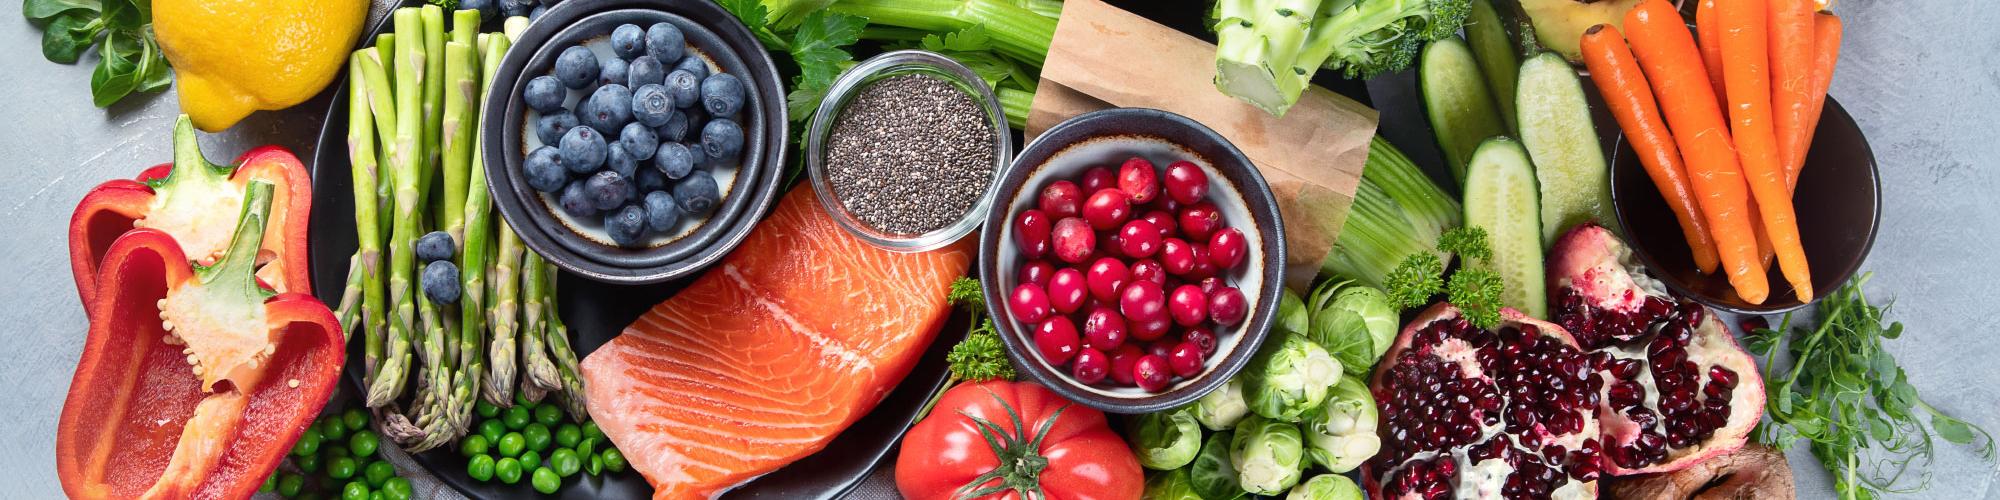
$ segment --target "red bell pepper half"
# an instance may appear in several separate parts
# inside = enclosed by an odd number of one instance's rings
[[[57,468],[65,492],[72,498],[248,498],[264,482],[331,396],[345,354],[341,327],[326,306],[308,293],[276,293],[259,286],[255,266],[274,196],[272,184],[254,181],[246,191],[236,228],[222,257],[213,266],[193,267],[181,244],[166,232],[149,228],[132,229],[110,245],[97,280],[87,341],[58,423],[56,448]]]
[[[263,245],[257,257],[258,276],[279,292],[311,292],[307,248],[307,231],[312,197],[310,176],[296,156],[281,147],[267,146],[254,149],[239,157],[234,166],[212,165],[201,155],[190,119],[182,114],[174,131],[175,162],[147,169],[135,180],[115,179],[99,185],[85,196],[73,213],[69,234],[72,269],[78,293],[92,319],[98,268],[115,240],[136,228],[151,228],[167,233],[196,263],[209,264],[225,250],[235,221],[231,218],[242,202],[246,186],[252,181],[263,181],[278,187]]]

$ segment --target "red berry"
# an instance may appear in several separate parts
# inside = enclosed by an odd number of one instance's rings
[[[1221,214],[1218,208],[1211,203],[1205,201],[1184,208],[1179,215],[1179,227],[1183,234],[1196,240],[1205,241],[1210,237],[1212,232],[1221,226]]]
[[[1018,274],[1018,282],[1023,283],[1031,283],[1045,288],[1055,270],[1052,264],[1044,260],[1033,260],[1023,265]]]
[[[1109,231],[1119,227],[1131,216],[1131,203],[1128,195],[1118,190],[1100,190],[1088,198],[1081,210],[1083,218],[1089,222],[1092,228],[1102,231]]]
[[[1172,348],[1168,357],[1169,364],[1174,374],[1183,377],[1192,377],[1200,373],[1204,366],[1205,355],[1201,347],[1192,342],[1181,342]]]
[[[1074,183],[1064,180],[1060,180],[1052,183],[1042,189],[1038,202],[1039,209],[1055,218],[1072,217],[1078,215],[1080,206],[1084,196],[1083,190]]]
[[[1175,322],[1184,327],[1197,325],[1202,323],[1208,319],[1208,298],[1197,285],[1182,285],[1174,289],[1168,300],[1168,309]]]
[[[1120,295],[1119,311],[1126,318],[1128,331],[1133,337],[1149,341],[1157,338],[1164,334],[1171,322],[1166,306],[1164,293],[1158,285],[1148,281],[1137,281],[1127,285]]]
[[[1130,278],[1129,270],[1123,261],[1111,257],[1101,257],[1092,263],[1086,272],[1086,283],[1092,297],[1098,301],[1109,302],[1117,298],[1117,293]]]
[[[1182,342],[1197,345],[1204,356],[1214,355],[1218,346],[1218,340],[1213,332],[1205,325],[1197,325],[1182,332]]]
[[[1247,314],[1247,300],[1241,291],[1233,287],[1223,287],[1209,297],[1209,305],[1208,309],[1211,317],[1217,323],[1223,326],[1230,326],[1240,323]]]
[[[1207,175],[1201,168],[1190,162],[1181,159],[1167,166],[1164,183],[1167,196],[1175,201],[1184,204],[1193,204],[1203,199],[1207,193],[1208,187]]]
[[[1130,267],[1130,281],[1149,281],[1163,288],[1166,283],[1166,272],[1160,263],[1151,259],[1140,259],[1133,262]]]
[[[1179,228],[1175,216],[1171,215],[1171,211],[1163,210],[1151,210],[1139,216],[1138,220],[1144,220],[1151,223],[1158,229],[1162,238],[1174,237]]]
[[[1133,369],[1138,359],[1146,355],[1142,349],[1130,343],[1126,343],[1110,353],[1111,369],[1107,376],[1118,384],[1127,385],[1133,385],[1135,381],[1133,374]]]
[[[1048,301],[1055,311],[1061,314],[1067,314],[1077,311],[1083,304],[1088,293],[1083,273],[1075,268],[1063,268],[1054,273],[1047,288]]]
[[[1117,188],[1116,174],[1110,167],[1099,165],[1085,171],[1081,178],[1083,193],[1087,196],[1104,189]]]
[[[1056,221],[1052,236],[1053,249],[1055,256],[1067,263],[1076,264],[1084,262],[1092,253],[1096,244],[1094,230],[1083,220],[1074,216]]]
[[[1165,358],[1171,353],[1171,349],[1176,343],[1168,339],[1162,339],[1155,342],[1147,342],[1143,350],[1149,355],[1159,356]]]
[[[1077,331],[1069,318],[1062,316],[1051,316],[1036,327],[1034,339],[1038,350],[1047,361],[1054,365],[1060,366],[1066,364],[1076,353],[1080,347]]]
[[[1178,213],[1182,205],[1168,196],[1161,195],[1155,197],[1153,201],[1142,206],[1147,210],[1162,211],[1171,214]]]
[[[1214,276],[1217,271],[1208,258],[1209,251],[1204,245],[1190,242],[1190,246],[1193,256],[1193,267],[1183,277],[1191,281],[1197,281]]]
[[[1160,254],[1160,261],[1167,273],[1175,275],[1183,275],[1194,269],[1196,260],[1194,250],[1189,242],[1176,238],[1167,238],[1163,244]]]
[[[1133,366],[1133,377],[1136,384],[1143,390],[1150,392],[1158,392],[1167,388],[1172,378],[1167,360],[1163,356],[1149,354],[1138,359]]]
[[[1022,283],[1015,288],[1009,299],[1009,311],[1014,319],[1025,324],[1033,325],[1051,315],[1051,308],[1049,299],[1042,287],[1031,283]]]
[[[1105,379],[1111,367],[1108,355],[1096,349],[1084,348],[1074,358],[1074,363],[1072,367],[1072,374],[1077,381],[1083,384],[1095,384]]]
[[[1212,277],[1208,277],[1201,280],[1199,284],[1201,291],[1205,294],[1212,294],[1225,285],[1220,278]]]
[[[1158,251],[1161,243],[1160,231],[1151,223],[1142,219],[1135,219],[1125,223],[1119,231],[1117,237],[1121,252],[1129,258],[1148,258]]]
[[[1124,318],[1117,313],[1113,308],[1100,306],[1091,310],[1086,317],[1083,328],[1084,346],[1105,351],[1116,349],[1125,344],[1126,333]]]
[[[1156,171],[1150,162],[1140,157],[1132,157],[1121,165],[1118,178],[1118,185],[1119,189],[1129,195],[1133,203],[1143,204],[1153,201],[1158,194],[1159,188]]]
[[[1024,211],[1016,218],[1014,228],[1014,239],[1024,257],[1030,259],[1039,259],[1049,250],[1052,224],[1048,216],[1040,210],[1029,209]]]
[[[1208,242],[1208,261],[1220,270],[1228,270],[1233,269],[1243,262],[1247,251],[1247,244],[1244,234],[1237,228],[1225,228],[1215,232]]]

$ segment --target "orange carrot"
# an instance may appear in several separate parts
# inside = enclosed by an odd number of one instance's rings
[[[1722,47],[1731,131],[1744,175],[1761,215],[1763,226],[1777,255],[1778,265],[1802,302],[1811,302],[1813,293],[1808,266],[1800,241],[1791,195],[1779,157],[1772,107],[1771,84],[1767,70],[1770,63],[1766,0],[1717,0],[1716,12],[1721,22]]]
[[[1810,127],[1806,121],[1811,109],[1812,53],[1815,47],[1813,0],[1768,0],[1769,29],[1768,39],[1772,108],[1778,156],[1787,180],[1795,179],[1800,166],[1795,160],[1803,160],[1803,150],[1808,147],[1806,132]]]
[[[1795,156],[1788,158],[1787,185],[1794,188],[1820,118],[1838,57],[1843,25],[1841,19],[1832,13],[1820,12],[1815,15],[1812,56],[1811,82],[1806,96],[1809,108],[1802,131],[1801,147],[1794,151]]]
[[[1664,0],[1644,0],[1625,15],[1624,27],[1630,35],[1629,42],[1647,76],[1686,163],[1692,187],[1713,232],[1721,266],[1740,298],[1751,303],[1763,303],[1770,291],[1762,263],[1758,258],[1753,222],[1747,217],[1751,203],[1727,126],[1693,40],[1678,12]]]
[[[1726,101],[1726,89],[1724,88],[1718,28],[1718,22],[1714,17],[1714,8],[1715,0],[1701,0],[1696,7],[1696,29],[1704,68],[1707,72],[1708,77],[1719,104]]]
[[[1652,92],[1623,37],[1615,27],[1600,24],[1588,29],[1582,37],[1581,49],[1592,78],[1647,172],[1673,211],[1682,229],[1697,268],[1704,274],[1715,272],[1718,259],[1708,222],[1699,215],[1695,198],[1678,150],[1654,100]]]

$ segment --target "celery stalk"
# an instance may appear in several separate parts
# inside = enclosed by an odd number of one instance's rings
[[[1353,204],[1333,250],[1322,263],[1322,272],[1340,275],[1378,288],[1383,287],[1388,274],[1407,257],[1418,252],[1429,252],[1438,256],[1441,262],[1448,262],[1452,256],[1437,249],[1438,240],[1444,232],[1462,224],[1462,211],[1457,200],[1444,192],[1399,151],[1380,137],[1371,140],[1370,152]]]

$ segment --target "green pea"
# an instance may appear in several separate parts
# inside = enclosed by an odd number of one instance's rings
[[[542,458],[539,453],[533,450],[529,450],[522,453],[518,459],[524,468],[535,467],[542,465]]]
[[[485,437],[491,443],[497,443],[506,431],[504,424],[498,420],[484,420],[479,425],[479,434]]]
[[[268,475],[262,486],[261,485],[258,491],[261,492],[271,492],[276,491],[278,479],[278,473],[274,471],[272,474]]]
[[[514,395],[514,402],[516,407],[532,407],[535,403],[527,400],[524,392],[516,391]]]
[[[531,482],[535,490],[545,494],[553,494],[561,487],[561,478],[556,473],[545,467],[535,469],[532,475]]]
[[[357,471],[358,466],[355,460],[349,457],[338,457],[332,459],[326,463],[326,472],[329,477],[342,480],[354,477]]]
[[[351,430],[358,430],[367,428],[369,420],[367,413],[358,408],[346,410],[341,417],[345,426]]]
[[[506,457],[498,460],[495,465],[495,476],[502,482],[508,484],[515,484],[520,480],[522,472],[522,464],[516,459],[512,457]]]
[[[499,414],[500,408],[497,406],[482,400],[475,403],[475,410],[478,415],[483,418],[493,418]]]
[[[323,439],[329,441],[337,441],[345,438],[349,429],[341,418],[331,416],[322,420],[319,425],[321,434]]]
[[[322,443],[320,454],[324,459],[328,460],[341,457],[353,457],[348,447],[340,441],[328,441]]]
[[[461,442],[460,452],[464,456],[474,456],[487,453],[489,446],[489,442],[483,435],[473,434],[465,437]]]
[[[603,439],[605,436],[597,424],[594,422],[587,422],[582,425],[582,437],[588,439],[594,438],[597,439]]]
[[[300,470],[310,473],[313,472],[318,472],[322,461],[320,455],[316,454],[313,454],[301,457],[295,457],[294,462]]]
[[[559,476],[567,477],[575,475],[580,469],[582,464],[578,454],[570,449],[565,448],[563,449],[557,449],[551,456],[550,461],[550,465]]]
[[[597,439],[585,439],[579,442],[575,448],[576,453],[580,456],[588,456],[594,454],[599,440]]]
[[[411,498],[413,494],[413,487],[409,480],[401,477],[396,477],[388,480],[382,488],[385,493],[385,497],[389,500],[407,500]]]
[[[482,482],[488,481],[493,477],[495,465],[495,461],[490,455],[482,454],[472,456],[467,467],[467,473],[469,477]]]
[[[516,406],[507,410],[501,418],[503,424],[510,430],[520,430],[533,420],[529,409],[522,406]]]
[[[553,427],[559,425],[562,421],[564,417],[564,413],[562,409],[552,404],[538,406],[534,411],[534,420],[546,426]]]
[[[508,432],[499,439],[495,448],[499,455],[504,456],[518,456],[525,447],[526,443],[522,434],[518,432]]]
[[[568,448],[573,447],[582,439],[580,427],[571,423],[563,423],[554,433],[554,439],[557,446]]]
[[[613,472],[625,472],[628,463],[619,450],[612,448],[604,451],[602,456],[605,468]]]
[[[370,492],[368,499],[371,500],[386,500],[384,493],[379,489]]]
[[[288,473],[283,473],[277,485],[277,490],[280,495],[288,498],[298,496],[304,485],[304,477],[300,475]]]
[[[367,485],[360,481],[350,481],[344,486],[341,496],[342,500],[366,500],[369,496],[371,492]]]
[[[365,458],[374,457],[379,449],[379,438],[374,432],[363,430],[354,433],[349,439],[349,447],[352,454],[357,457]]]
[[[291,453],[297,457],[304,457],[312,455],[317,452],[321,439],[321,433],[316,429],[309,426],[306,430],[295,443]]]
[[[547,450],[552,443],[552,437],[548,427],[541,423],[538,422],[529,424],[523,428],[521,433],[528,449],[539,451]]]
[[[396,472],[393,465],[383,460],[374,460],[364,467],[363,475],[369,485],[375,488],[382,488],[388,480],[396,477]]]
[[[584,466],[584,471],[591,476],[597,476],[602,472],[603,466],[603,462],[599,455],[591,455]]]

